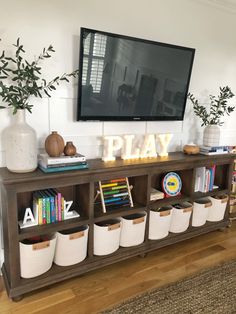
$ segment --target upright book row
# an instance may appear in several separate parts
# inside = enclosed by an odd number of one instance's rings
[[[47,189],[45,190],[35,191],[33,194],[33,209],[34,213],[37,213],[38,223],[40,225],[52,223],[59,221],[63,221],[64,219],[64,198],[60,192],[55,189]]]
[[[196,168],[195,185],[195,192],[199,192],[198,191],[206,193],[205,192],[211,191],[215,188],[218,188],[218,186],[214,185],[215,173],[216,167],[215,165],[211,167],[202,167]]]

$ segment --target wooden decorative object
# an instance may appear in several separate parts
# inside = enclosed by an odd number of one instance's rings
[[[64,139],[56,132],[58,131],[54,131],[46,138],[45,143],[45,149],[49,156],[52,157],[59,157],[63,152],[65,144],[64,143]]]
[[[200,151],[200,147],[196,145],[187,144],[189,145],[185,145],[183,148],[183,152],[190,155],[193,154],[198,154]]]
[[[68,141],[67,143],[66,141],[66,146],[64,148],[64,154],[67,156],[74,156],[76,153],[76,148],[73,143],[72,141]]]

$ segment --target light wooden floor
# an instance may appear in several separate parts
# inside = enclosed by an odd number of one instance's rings
[[[236,258],[236,223],[233,223],[232,227],[222,231],[217,231],[177,244],[150,253],[144,258],[139,257],[133,258],[99,270],[91,272],[83,276],[61,283],[52,286],[47,289],[39,291],[26,295],[22,301],[15,303],[9,300],[1,282],[0,287],[0,314],[19,313],[42,313],[46,314],[59,313],[75,314],[96,313],[109,306],[132,296],[146,291],[153,288],[162,286],[209,267]]]

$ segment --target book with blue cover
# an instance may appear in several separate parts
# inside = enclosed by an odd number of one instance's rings
[[[86,169],[88,168],[88,164],[86,162],[85,164],[71,165],[60,167],[46,168],[39,164],[38,166],[40,170],[41,170],[46,173],[63,172],[63,171],[74,170],[79,170]]]
[[[46,220],[46,224],[52,223],[51,222],[51,214],[50,201],[50,197],[46,192],[46,190],[42,190],[40,191],[43,197],[43,201],[45,202],[45,208]]]
[[[56,218],[55,205],[55,201],[54,194],[53,196],[51,192],[48,188],[48,190],[44,190],[44,193],[48,196],[50,203],[50,223],[52,223],[56,222]]]

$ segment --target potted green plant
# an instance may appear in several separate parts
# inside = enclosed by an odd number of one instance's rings
[[[228,100],[235,96],[234,95],[229,86],[219,87],[220,91],[219,96],[209,95],[210,101],[210,105],[208,109],[204,105],[200,105],[198,100],[190,93],[188,93],[188,97],[192,103],[194,112],[200,119],[201,117],[202,122],[201,126],[206,126],[204,130],[203,137],[203,146],[218,146],[220,137],[220,131],[219,127],[224,123],[222,120],[223,116],[228,115],[234,111],[235,107],[228,104]]]
[[[51,98],[51,92],[55,91],[57,86],[63,81],[69,82],[69,78],[78,76],[78,69],[68,74],[66,73],[56,77],[49,81],[42,77],[41,69],[41,62],[51,57],[52,53],[55,52],[51,44],[48,48],[44,48],[37,58],[33,61],[26,60],[24,57],[25,50],[18,37],[16,44],[12,45],[15,47],[14,55],[10,54],[7,55],[4,50],[0,57],[0,101],[2,102],[0,109],[11,108],[15,119],[13,124],[4,130],[3,135],[3,139],[5,143],[6,159],[7,168],[11,171],[16,172],[27,172],[34,171],[37,167],[37,143],[36,132],[25,122],[25,110],[32,112],[33,105],[30,101],[32,97],[37,97],[41,98],[45,95]]]

